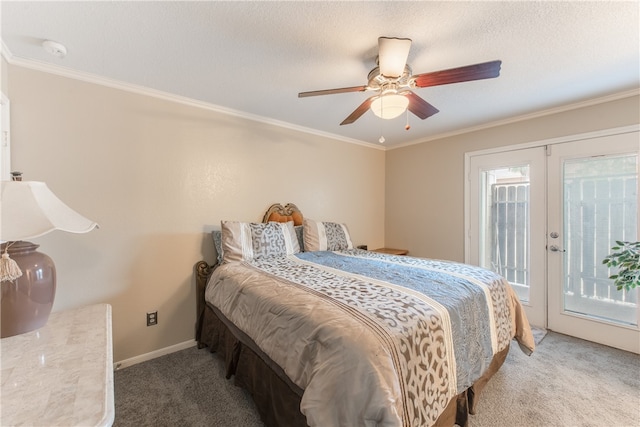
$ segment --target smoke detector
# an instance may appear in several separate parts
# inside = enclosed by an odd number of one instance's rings
[[[43,48],[50,54],[59,58],[64,58],[67,52],[66,47],[60,43],[51,40],[47,40],[42,43]]]

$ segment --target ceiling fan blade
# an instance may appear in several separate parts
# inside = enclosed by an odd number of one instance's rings
[[[352,92],[362,92],[366,90],[368,86],[358,86],[354,87],[338,88],[334,89],[322,90],[303,92],[299,93],[298,98],[314,96],[334,94]]]
[[[493,61],[433,72],[415,75],[412,77],[415,81],[416,86],[420,88],[468,81],[492,78],[498,77],[500,73],[501,63],[500,59]]]
[[[371,97],[367,99],[359,106],[345,119],[339,125],[344,125],[353,123],[365,113],[370,107],[372,101],[374,97]]]
[[[414,93],[415,92],[408,91],[405,95],[409,100],[408,110],[423,120],[439,112],[439,110]]]
[[[378,61],[380,72],[384,77],[396,78],[402,76],[404,71],[412,41],[407,38],[399,38],[379,37],[378,42],[379,46]]]

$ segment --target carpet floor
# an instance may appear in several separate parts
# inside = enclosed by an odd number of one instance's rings
[[[530,357],[525,355],[513,344],[504,366],[489,382],[481,395],[477,414],[470,417],[469,427],[640,427],[640,356],[619,350],[551,332],[541,333],[537,340],[544,338]],[[186,426],[263,427],[249,394],[224,378],[224,368],[219,356],[194,347],[135,365],[115,372],[115,426]]]

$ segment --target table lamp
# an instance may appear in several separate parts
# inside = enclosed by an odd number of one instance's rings
[[[96,223],[82,216],[63,203],[43,182],[21,181],[20,176],[14,176],[14,181],[2,181],[0,198],[0,250],[2,254],[0,261],[1,304],[0,319],[1,339],[39,329],[46,324],[53,305],[56,287],[56,267],[50,257],[36,250],[39,245],[26,241],[43,235],[55,230],[60,230],[76,233],[86,233],[97,227]]]

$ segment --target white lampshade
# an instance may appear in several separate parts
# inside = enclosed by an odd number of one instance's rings
[[[384,77],[396,78],[403,75],[411,44],[411,39],[401,38],[380,37],[378,40],[379,46],[379,60],[380,72]]]
[[[385,119],[392,119],[397,117],[403,113],[408,108],[409,100],[406,96],[395,94],[389,94],[387,95],[383,95],[378,97],[373,100],[370,107],[374,114],[379,117]]]
[[[70,208],[54,195],[44,182],[26,181],[2,181],[0,199],[0,241],[4,242],[26,240],[41,236],[54,230],[60,230],[75,233],[86,233],[97,227],[96,223],[82,216]]]

